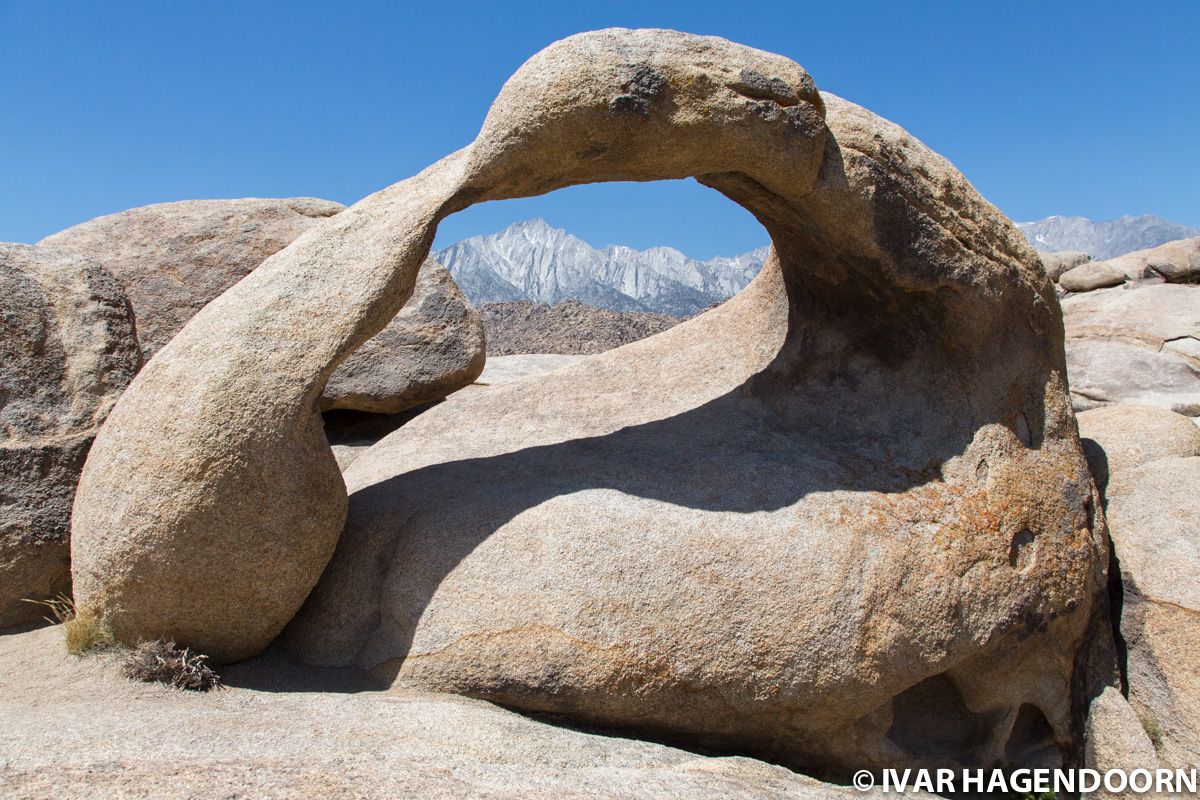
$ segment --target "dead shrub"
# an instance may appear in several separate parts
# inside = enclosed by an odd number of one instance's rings
[[[219,677],[206,663],[208,656],[191,652],[189,648],[179,648],[173,641],[155,640],[141,642],[122,657],[120,665],[122,674],[129,678],[146,682],[159,682],[178,689],[204,691],[221,686]]]

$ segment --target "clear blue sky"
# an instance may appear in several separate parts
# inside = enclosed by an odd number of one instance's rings
[[[1150,212],[1200,226],[1200,0],[1173,2],[802,2],[492,2],[121,2],[0,0],[0,240],[30,241],[97,215],[155,202],[193,198],[312,195],[350,202],[414,172],[472,140],[498,87],[528,56],[564,34],[610,26],[665,27],[721,36],[790,56],[808,69],[819,85],[899,123],[954,162],[988,198],[1016,220],[1071,213],[1101,219]],[[641,247],[668,243],[698,257],[741,252],[765,241],[765,234],[745,212],[694,182],[574,188],[536,199],[484,205],[445,221],[439,245],[537,215],[598,245],[619,242]]]

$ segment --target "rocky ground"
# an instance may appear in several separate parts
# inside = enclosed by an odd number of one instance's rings
[[[494,800],[569,798],[721,798],[812,800],[874,796],[836,787],[748,758],[706,756],[665,746],[548,725],[483,702],[444,694],[380,691],[367,676],[349,671],[305,669],[273,653],[222,671],[227,687],[202,694],[132,682],[117,675],[110,656],[68,657],[57,627],[0,636],[0,796],[13,799],[198,797],[255,800],[262,798],[490,798]]]
[[[679,323],[681,318],[645,312],[619,312],[570,301],[550,305],[521,302],[483,304],[480,309],[486,332],[487,351],[489,356],[545,353],[552,354],[596,354],[652,335],[668,329]]]

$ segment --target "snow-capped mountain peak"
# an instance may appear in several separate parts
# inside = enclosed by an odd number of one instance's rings
[[[693,314],[738,292],[758,273],[769,249],[765,247],[731,258],[691,259],[675,248],[663,246],[640,250],[614,243],[599,249],[539,218],[515,223],[499,233],[472,237],[431,255],[447,267],[472,303],[524,300],[553,303],[569,299],[616,310],[644,310],[683,316]]]
[[[1098,260],[1109,259],[1132,251],[1154,247],[1170,241],[1200,235],[1200,229],[1183,225],[1152,215],[1133,216],[1127,215],[1108,221],[1094,222],[1084,217],[1055,215],[1035,222],[1017,222],[1017,226],[1036,249],[1046,251],[1076,250],[1086,252]]]
[[[765,246],[734,257],[720,257],[704,260],[692,259],[673,247],[661,246],[640,250],[616,243],[597,248],[539,217],[514,223],[499,233],[471,237],[431,255],[447,267],[473,304],[522,300],[551,304],[571,299],[595,306],[621,311],[650,311],[681,316],[691,315],[742,290],[760,270],[770,250]],[[1101,260],[1182,238],[1200,235],[1200,230],[1153,216],[1126,216],[1098,223],[1079,216],[1054,215],[1039,221],[1016,224],[1038,250],[1082,250]]]

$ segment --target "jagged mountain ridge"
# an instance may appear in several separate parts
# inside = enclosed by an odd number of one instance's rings
[[[1075,250],[1089,253],[1094,259],[1105,260],[1137,250],[1155,247],[1167,242],[1200,235],[1200,229],[1180,224],[1152,215],[1133,216],[1126,215],[1113,220],[1094,222],[1084,217],[1074,216],[1052,216],[1035,222],[1017,222],[1017,226],[1036,249],[1044,251],[1058,251]]]
[[[551,304],[574,300],[603,309],[660,313],[680,317],[690,316],[737,293],[759,272],[770,248],[765,246],[732,258],[692,259],[670,246],[639,250],[618,244],[597,248],[539,218],[518,222],[497,233],[472,237],[431,254],[447,267],[472,304],[526,301]],[[1200,234],[1200,230],[1151,215],[1127,216],[1098,223],[1079,216],[1052,216],[1039,221],[1015,223],[1037,250],[1082,250],[1096,259],[1110,259],[1125,253]]]
[[[770,249],[765,246],[732,258],[692,259],[671,247],[656,247],[641,251],[618,244],[597,248],[539,218],[515,223],[499,233],[472,237],[431,254],[448,269],[472,304],[526,300],[538,303],[555,303],[570,300],[617,311],[646,311],[685,317],[736,294],[758,273]]]

